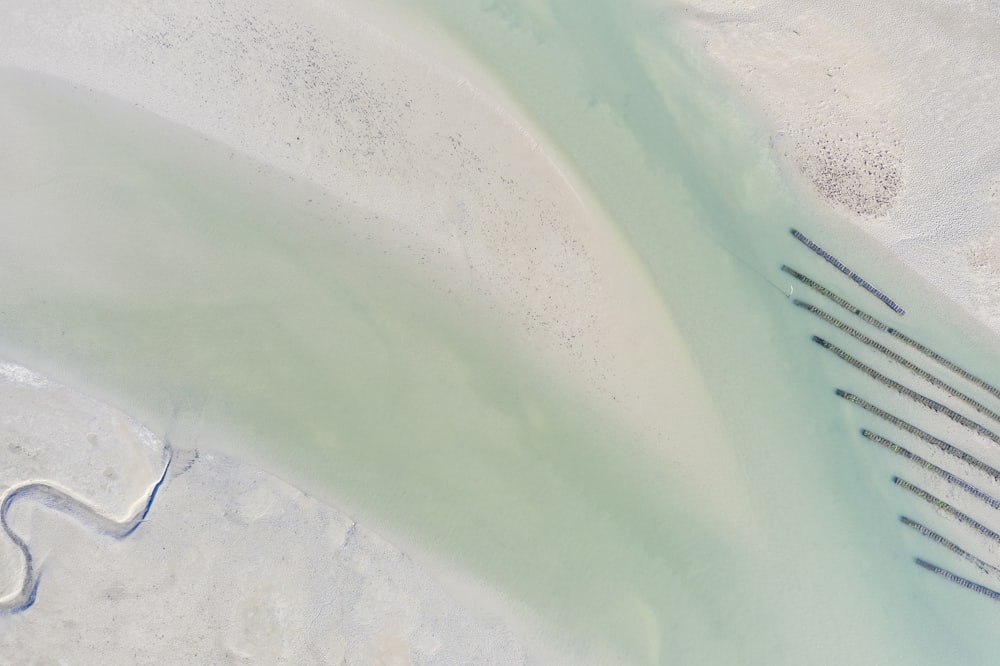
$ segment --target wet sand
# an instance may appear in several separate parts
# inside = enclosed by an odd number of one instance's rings
[[[980,609],[964,590],[942,591],[913,565],[914,542],[885,538],[904,503],[885,480],[898,470],[856,439],[858,426],[877,427],[833,394],[834,385],[900,409],[891,391],[816,350],[814,317],[789,305],[786,261],[840,290],[855,287],[787,234],[793,225],[907,307],[906,330],[970,367],[996,357],[987,337],[882,247],[795,197],[766,141],[667,20],[644,5],[553,6],[512,17],[433,2],[419,18],[386,4],[365,17],[343,8],[220,5],[210,14],[182,3],[153,17],[110,2],[86,9],[47,6],[12,13],[1,61],[36,73],[7,71],[1,113],[7,127],[4,214],[16,221],[3,259],[9,288],[2,317],[4,355],[86,390],[168,435],[178,450],[220,451],[275,471],[344,510],[314,508],[341,525],[349,514],[391,540],[377,566],[341,563],[361,585],[395,582],[347,609],[300,597],[317,559],[306,558],[247,594],[242,610],[198,635],[223,655],[266,660],[282,653],[362,659],[376,652],[413,659],[658,663],[747,659],[770,663],[920,662],[958,654],[977,664]],[[308,501],[232,511],[230,494],[196,471],[254,492],[295,493],[221,456],[163,488],[164,509],[216,493],[202,532],[138,532],[115,544],[125,568],[142,548],[180,538],[179,562],[237,558],[245,545],[210,526],[253,524],[254,545],[288,540],[268,516],[298,516]],[[29,610],[41,618],[61,595],[89,595],[67,567]],[[24,613],[12,622],[11,645],[30,651],[33,621]],[[169,630],[181,636],[216,608],[214,597]],[[119,597],[149,594],[141,578],[118,574]],[[312,611],[346,644],[309,633]],[[940,414],[926,423],[948,437],[964,437]],[[883,196],[834,174],[869,204]],[[204,565],[199,581],[218,581],[225,569]],[[398,591],[429,579],[427,597]],[[117,636],[112,652],[143,635]],[[938,325],[943,313],[961,336]]]
[[[856,2],[783,2],[755,5],[712,0],[682,5],[659,3],[666,16],[684,23],[694,42],[740,90],[746,105],[755,111],[789,177],[838,218],[861,229],[995,333],[1000,333],[1000,256],[994,228],[1000,219],[1000,139],[996,134],[998,81],[1000,20],[996,6],[986,2],[953,3],[921,2],[876,7]]]

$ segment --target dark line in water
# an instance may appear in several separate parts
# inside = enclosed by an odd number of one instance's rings
[[[888,333],[929,357],[950,370],[961,376],[968,381],[991,393],[995,397],[1000,399],[1000,390],[985,381],[963,369],[937,353],[913,339],[905,335],[896,329],[890,327],[886,329]]]
[[[915,563],[927,570],[939,575],[952,582],[961,586],[989,597],[994,600],[1000,601],[1000,593],[962,577],[919,558],[916,558]]]
[[[850,278],[867,291],[875,296],[887,306],[899,315],[905,315],[905,310],[899,306],[885,294],[872,285],[856,273],[847,267],[815,243],[793,228],[789,232],[798,240]]]
[[[1000,436],[976,422],[953,410],[944,405],[918,393],[889,378],[854,358],[835,345],[817,336],[812,336],[812,340],[879,382],[931,410],[943,414],[955,422],[1000,445]]]
[[[897,353],[865,335],[817,307],[803,301],[796,299],[792,302],[797,306],[810,312],[828,323],[852,336],[871,348],[875,349],[890,359],[906,368],[912,373],[969,405],[977,411],[999,423],[1000,423],[1000,415],[938,378],[925,371]]]
[[[41,573],[36,571],[30,550],[24,540],[10,528],[7,519],[8,509],[15,499],[33,499],[49,507],[74,517],[102,534],[121,540],[134,532],[147,516],[157,493],[165,479],[172,460],[172,448],[166,443],[164,450],[166,461],[160,477],[152,487],[145,503],[134,515],[122,521],[117,521],[103,514],[85,502],[49,483],[42,481],[28,482],[9,488],[0,505],[0,527],[21,552],[24,560],[24,573],[21,588],[15,596],[5,601],[0,601],[0,613],[16,613],[27,609],[35,602]]]
[[[1000,510],[1000,501],[994,498],[951,473],[889,440],[866,429],[862,429],[862,435],[871,441],[877,443],[958,487],[985,503],[995,510]]]
[[[782,265],[781,270],[785,272],[846,310],[857,316],[866,322],[884,331],[888,329],[888,326],[879,320],[863,311],[825,287],[814,281],[805,275],[786,265]]]
[[[825,287],[787,265],[782,265],[781,270],[785,272],[846,310],[873,326],[887,332],[897,339],[920,352],[971,383],[985,390],[1000,400],[1000,390],[984,380],[974,375],[917,341],[904,334],[897,329],[888,326],[876,318],[864,312]]]
[[[953,542],[921,524],[914,521],[905,516],[900,516],[900,521],[905,525],[909,527],[973,564],[982,571],[987,574],[995,576],[1000,576],[1000,569],[988,563],[974,555],[966,551]]]
[[[1000,535],[956,508],[922,489],[894,475],[893,481],[896,485],[902,487],[918,497],[940,509],[957,521],[968,526],[977,531],[982,535],[1000,544]]]
[[[853,394],[838,388],[835,392],[839,396],[892,424],[898,428],[911,434],[962,461],[989,476],[994,480],[1000,482],[1000,471],[990,466],[960,449],[944,441],[881,409]]]

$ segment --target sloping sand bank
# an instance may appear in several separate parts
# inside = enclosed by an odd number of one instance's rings
[[[329,109],[310,110],[310,140],[335,157],[315,173],[299,154],[288,173],[245,156],[270,142],[272,126],[253,124],[263,116],[282,117],[295,99],[249,117],[228,118],[244,102],[211,95],[201,136],[83,88],[24,71],[4,72],[5,216],[14,221],[3,249],[8,288],[3,317],[5,352],[117,404],[186,448],[203,442],[267,464],[341,503],[438,569],[465,569],[545,616],[528,634],[553,633],[572,648],[659,654],[659,620],[646,595],[704,603],[683,578],[658,565],[661,550],[689,549],[689,536],[714,544],[735,532],[754,542],[744,485],[694,363],[644,272],[596,206],[588,204],[538,143],[474,89],[340,21],[323,48],[358,48],[366,63],[391,62],[381,70],[359,65],[310,94],[335,90],[357,114],[371,101],[349,90],[384,76],[389,95],[375,106],[399,105],[407,126],[399,137],[420,145],[372,152],[338,149],[338,142],[356,140],[355,128],[325,128]],[[187,91],[174,100],[205,100],[204,91]],[[146,81],[128,70],[116,82]],[[288,83],[282,69],[266,87]],[[255,135],[224,134],[245,124]],[[305,48],[311,41],[295,39],[288,49]],[[403,72],[415,80],[392,87]],[[707,482],[722,479],[724,493]]]
[[[273,477],[228,458],[191,450],[174,451],[169,471],[139,523],[126,533],[105,529],[102,522],[42,495],[18,497],[4,512],[4,520],[23,541],[40,580],[29,601],[3,617],[0,651],[6,663],[76,661],[127,660],[132,663],[252,661],[258,663],[524,663],[525,655],[508,630],[464,607],[409,558],[341,513]],[[151,466],[163,456],[164,444],[116,411],[10,363],[3,366],[4,441],[9,445],[0,454],[5,480],[35,479],[38,485],[67,486],[99,515],[148,498]],[[4,556],[4,590],[19,587],[25,560]]]
[[[787,234],[796,225],[908,307],[907,326],[948,339],[922,305],[934,296],[888,255],[791,198],[755,130],[663,23],[660,6],[606,0],[480,4],[426,0],[424,10],[483,63],[515,99],[496,91],[448,41],[415,56],[403,31],[391,38],[347,14],[318,5],[195,3],[150,12],[122,3],[5,6],[2,61],[23,69],[2,75],[3,217],[9,222],[2,258],[6,299],[0,312],[2,353],[113,403],[184,449],[217,447],[281,472],[373,526],[451,589],[464,574],[496,591],[459,606],[501,617],[530,655],[550,643],[573,664],[596,655],[627,663],[978,663],[989,618],[969,595],[943,593],[913,566],[911,544],[884,536],[899,525],[883,483],[888,472],[851,444],[858,424],[830,387],[837,359],[816,361],[811,319],[788,305],[788,278],[778,268],[793,256],[805,271],[834,269]],[[237,613],[214,634],[227,648],[266,660],[286,634],[258,643],[242,637],[253,623]],[[428,636],[403,628],[415,655],[430,654]],[[498,658],[522,653],[501,640]]]
[[[208,8],[197,2],[179,2],[153,9],[112,1],[82,6],[55,3],[7,11],[0,63],[61,78],[107,94],[183,126],[291,176],[313,183],[363,220],[350,231],[431,273],[440,291],[459,302],[488,307],[510,326],[508,337],[552,365],[642,431],[638,437],[655,437],[667,427],[692,431],[694,421],[711,422],[709,413],[665,419],[661,406],[699,392],[700,379],[685,352],[685,344],[630,249],[583,184],[509,97],[446,36],[428,32],[427,24],[399,19],[408,9],[344,4],[262,2],[224,2]],[[43,159],[31,145],[29,136],[42,132],[41,125],[30,133],[22,128],[12,146],[17,155],[0,174],[14,189],[37,186],[63,158],[57,151]],[[697,465],[704,474],[713,455],[707,450],[703,456],[672,456],[672,464]],[[673,367],[674,379],[666,382],[660,367]],[[10,109],[9,127],[19,121],[18,110]]]

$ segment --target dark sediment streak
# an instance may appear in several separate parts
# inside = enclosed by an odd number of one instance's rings
[[[962,368],[924,345],[894,328],[888,326],[876,318],[866,313],[825,287],[787,265],[782,265],[781,270],[785,272],[817,292],[871,325],[888,333],[905,344],[913,348],[964,379],[988,392],[993,396],[1000,400],[1000,389]]]
[[[968,381],[976,385],[985,390],[995,397],[1000,399],[1000,390],[985,381],[963,369],[937,353],[893,328],[887,328],[888,333],[919,351]]]
[[[927,570],[937,574],[952,582],[961,586],[989,597],[1000,602],[1000,593],[974,582],[964,578],[919,558],[914,561],[920,566]]]
[[[963,549],[955,543],[917,522],[912,520],[905,516],[900,516],[900,521],[905,525],[909,527],[973,564],[982,571],[987,574],[1000,577],[1000,569],[988,563]]]
[[[0,602],[0,613],[22,612],[34,603],[41,574],[36,571],[30,550],[24,540],[10,528],[7,518],[9,507],[17,499],[34,500],[73,517],[99,532],[117,539],[125,538],[136,530],[148,514],[157,493],[165,479],[172,459],[172,450],[168,444],[164,450],[166,460],[162,473],[152,488],[142,507],[132,516],[120,521],[106,516],[85,502],[46,482],[28,482],[9,488],[0,505],[0,527],[21,552],[24,560],[24,572],[21,589],[12,597]]]
[[[899,306],[885,294],[872,285],[859,275],[847,267],[838,260],[812,241],[795,229],[790,229],[791,234],[798,240],[834,266],[841,272],[849,277],[856,283],[870,293],[877,297],[880,301],[899,315],[905,315],[905,310]]]
[[[977,531],[982,535],[1000,544],[1000,535],[954,507],[916,486],[898,477],[893,477],[893,483],[907,490],[930,504],[934,505],[957,521]]]
[[[964,402],[980,413],[1000,423],[1000,415],[949,384],[925,371],[908,360],[880,343],[872,339],[817,307],[797,299],[793,301],[795,305],[810,312],[830,324],[879,352],[891,360],[904,367],[915,375]]]
[[[911,399],[921,405],[935,412],[943,414],[955,422],[1000,445],[1000,436],[976,422],[951,409],[946,406],[916,392],[889,378],[851,356],[838,347],[817,336],[812,336],[813,341],[832,352],[840,358],[884,385]]]
[[[1000,414],[948,383],[926,371],[886,346],[819,308],[795,298],[792,302],[798,307],[806,310],[934,386],[966,404],[994,422],[1000,423]],[[780,269],[867,323],[920,352],[968,382],[1000,399],[1000,390],[965,370],[913,339],[888,326],[804,275],[785,265]],[[812,340],[875,380],[931,410],[945,415],[952,420],[999,445],[1000,436],[964,415],[887,377],[826,340],[814,335]],[[841,389],[837,389],[836,394],[985,474],[995,481],[1000,481],[1000,471],[946,442]],[[888,439],[864,428],[863,436],[960,489],[995,510],[1000,511],[1000,501],[957,476]],[[939,509],[956,521],[978,532],[982,536],[1000,545],[1000,534],[949,504],[924,490],[898,477],[893,477],[894,483]],[[905,516],[899,516],[903,524],[969,562],[995,579],[1000,579],[1000,568],[983,560],[940,534]],[[793,236],[854,280],[899,314],[905,314],[894,302],[803,235],[792,228]],[[1000,602],[1000,593],[917,557],[916,564],[960,586]]]
[[[958,477],[891,441],[867,430],[862,430],[862,434],[869,440],[879,444],[930,472],[944,479],[953,485],[960,488],[969,494],[996,510],[1000,510],[1000,501],[975,487]]]
[[[990,466],[960,449],[948,443],[877,407],[857,396],[841,389],[836,389],[836,395],[843,398],[890,423],[900,429],[913,435],[989,476],[994,480],[1000,482],[1000,471]]]
[[[786,265],[782,265],[780,269],[817,292],[860,318],[864,321],[884,331],[888,329],[888,326],[879,320],[863,311],[825,287],[814,281],[805,275]]]

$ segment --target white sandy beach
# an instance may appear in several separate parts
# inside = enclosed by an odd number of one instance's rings
[[[765,511],[738,436],[727,425],[712,388],[643,262],[571,163],[501,84],[430,19],[388,3],[177,2],[150,8],[116,0],[89,3],[0,1],[0,214],[17,220],[0,250],[8,310],[45,316],[44,298],[70,309],[74,295],[95,306],[126,301],[128,312],[186,313],[186,305],[242,312],[288,300],[288,313],[330,306],[323,275],[247,243],[222,260],[229,236],[200,237],[167,205],[174,180],[158,191],[141,169],[177,170],[206,189],[229,193],[270,180],[276,192],[322,192],[294,212],[316,209],[315,221],[273,220],[293,240],[312,239],[318,252],[349,237],[342,257],[383,254],[410,282],[453,304],[460,317],[485,322],[483,339],[510,347],[512,356],[580,396],[591,412],[629,434],[611,442],[621,459],[655,460],[657,481],[698,508],[699,528],[762,557],[781,551],[784,526]],[[45,382],[14,364],[3,366],[6,441],[0,441],[1,491],[29,482],[49,482],[108,516],[124,520],[143,506],[163,467],[165,443],[132,419],[169,433],[175,459],[145,522],[126,538],[113,538],[27,498],[11,502],[8,520],[44,571],[31,607],[0,617],[0,663],[54,661],[73,650],[82,663],[136,654],[136,661],[292,663],[561,663],[669,662],[672,649],[651,601],[632,590],[607,593],[608,606],[640,648],[625,654],[601,635],[577,642],[561,621],[447,556],[388,518],[274,461],[239,424],[201,422],[242,412],[229,395],[191,388],[190,404],[158,395],[130,398],[116,381],[140,370],[114,367],[54,340],[38,340],[5,338],[0,352],[73,386]],[[1000,97],[997,10],[986,5],[918,3],[892,10],[845,3],[784,2],[757,6],[710,0],[681,4],[646,2],[661,20],[682,22],[694,53],[743,90],[788,177],[846,224],[857,226],[984,324],[1000,334],[1000,152],[993,101]],[[717,620],[698,625],[698,586],[727,576],[691,553],[672,561],[627,523],[621,532],[640,544],[641,561],[676,578],[676,606],[691,608],[691,624],[670,627],[694,643],[732,635],[732,655],[756,631]],[[23,557],[13,543],[0,543],[0,599],[15,599],[23,581]],[[459,355],[444,349],[438,361],[466,394],[487,393]],[[601,525],[626,522],[567,480],[568,491]],[[295,351],[337,330],[300,332],[315,320],[289,318],[287,340]],[[599,537],[613,553],[618,532],[573,535],[583,552]],[[220,386],[244,380],[205,357]],[[121,285],[112,266],[119,262],[147,285]],[[519,506],[524,523],[539,523],[549,507]],[[46,344],[80,355],[79,364],[43,352]],[[520,554],[498,530],[491,550]],[[540,467],[562,462],[538,443]],[[950,438],[962,436],[945,418],[932,423]],[[350,211],[334,230],[323,214]],[[335,449],[351,433],[323,433]],[[945,484],[928,487],[964,507]],[[510,427],[500,409],[482,419]],[[185,335],[184,319],[168,334]],[[393,349],[377,350],[391,365]],[[303,421],[301,434],[321,426]]]
[[[116,538],[31,499],[14,499],[4,517],[15,533],[26,541],[42,579],[30,607],[5,617],[0,640],[0,663],[95,663],[110,656],[135,663],[251,661],[257,663],[524,663],[525,654],[508,630],[457,601],[405,555],[343,514],[271,476],[228,458],[188,449],[174,451],[169,473],[146,519],[132,535]],[[118,412],[9,363],[3,367],[4,497],[14,483],[34,478],[70,488],[92,509],[113,516],[132,512],[132,504],[146,502],[165,444]],[[24,562],[19,552],[8,552],[4,540],[3,590],[20,588]]]
[[[697,396],[699,380],[684,352],[684,344],[628,249],[588,192],[515,104],[443,34],[392,34],[407,27],[386,8],[279,3],[223,4],[206,13],[200,3],[176,3],[153,14],[121,2],[81,8],[56,3],[10,13],[0,63],[61,78],[114,97],[193,130],[279,170],[321,186],[332,196],[359,208],[374,222],[359,231],[430,272],[443,290],[459,299],[490,304],[524,347],[570,375],[606,405],[609,399],[623,411],[622,418],[655,434],[665,426],[659,406],[683,395]],[[20,169],[5,175],[15,188],[33,177]],[[674,367],[677,377],[667,383],[654,371],[660,367]],[[14,142],[19,155],[31,152],[30,144]],[[73,30],[51,32],[43,26],[72,25]],[[365,22],[382,18],[384,28]],[[686,456],[682,464],[700,464]]]
[[[706,507],[716,506],[716,519],[736,529],[747,522],[734,515],[742,481],[711,443],[726,440],[721,432],[706,434],[716,419],[682,341],[630,254],[596,204],[511,101],[455,47],[435,36],[397,34],[401,21],[377,29],[350,6],[223,3],[208,10],[199,3],[177,3],[151,12],[126,3],[112,2],[84,7],[57,3],[5,8],[0,64],[63,79],[82,89],[108,94],[297,178],[321,185],[332,197],[364,211],[372,223],[353,232],[395,252],[471,309],[486,303],[507,326],[506,336],[555,376],[566,377],[637,435],[640,447],[671,429],[679,443],[694,436],[707,444],[695,453],[660,448],[654,451],[696,495],[708,487],[699,480],[728,473],[731,497],[703,496]],[[47,129],[28,106],[18,107],[18,83],[9,88],[2,109],[5,127],[18,129],[5,136],[8,158],[0,168],[8,192],[27,192],[77,168],[56,151],[39,151],[36,140]],[[66,280],[89,261],[76,257],[86,229],[75,219],[68,228],[42,223],[6,249],[18,253],[17,263],[65,273]],[[114,293],[118,287],[91,273],[89,287]],[[30,75],[11,72],[7,80],[29,82]],[[510,656],[504,647],[489,658],[504,661]],[[683,406],[682,411],[663,410],[664,403]],[[422,54],[413,48],[432,43],[434,48]],[[168,483],[163,493],[182,501]],[[33,613],[44,614],[44,595]],[[203,544],[212,544],[212,533],[202,535]],[[57,586],[55,573],[45,583]]]
[[[1000,137],[995,99],[1000,98],[1000,10],[990,2],[917,2],[885,6],[852,1],[747,3],[722,0],[669,4],[668,14],[686,23],[694,42],[743,92],[746,103],[758,112],[789,175],[845,222],[856,225],[993,331],[1000,334],[1000,244],[995,233],[1000,214]]]

